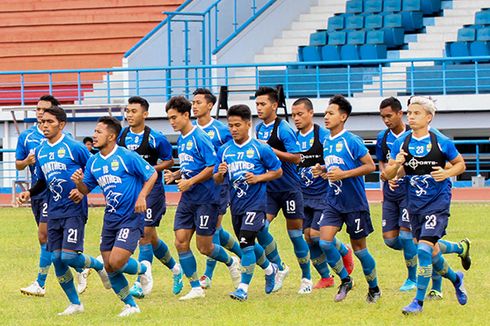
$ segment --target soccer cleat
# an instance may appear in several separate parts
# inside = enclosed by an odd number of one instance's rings
[[[99,271],[97,271],[98,274],[103,284],[104,288],[109,289],[113,288],[112,287],[107,273],[104,267]],[[96,259],[102,263],[103,265],[104,263],[102,257],[102,256],[99,255]]]
[[[131,306],[128,304],[126,304],[123,309],[121,313],[117,316],[122,317],[126,317],[131,315],[136,314],[141,312],[138,306]]]
[[[134,297],[140,299],[144,298],[145,294],[144,295],[142,287],[140,283],[136,281],[133,285],[130,290],[130,294]]]
[[[466,304],[468,299],[466,290],[464,286],[463,277],[464,279],[464,275],[463,273],[458,271],[459,272],[456,272],[457,277],[457,281],[453,284],[455,288],[455,291],[457,299],[460,305],[464,305]]]
[[[240,260],[236,257],[232,257],[232,265],[231,265],[228,267],[233,284],[235,288],[236,289],[240,283],[241,279],[241,271]]]
[[[78,283],[77,288],[77,292],[80,294],[84,293],[87,287],[87,279],[90,273],[91,269],[89,268],[85,268],[81,273],[77,273],[77,279]]]
[[[182,268],[179,273],[173,275],[173,294],[176,295],[180,294],[183,288],[183,275]]]
[[[315,285],[313,288],[314,289],[318,289],[329,288],[334,286],[334,278],[331,276],[326,278],[321,278]]]
[[[370,289],[366,297],[366,302],[374,304],[378,302],[381,297],[381,291],[379,290],[375,292],[371,291],[371,289]]]
[[[349,281],[342,281],[342,282],[338,289],[338,293],[336,294],[334,298],[334,302],[339,302],[345,299],[349,291],[352,289],[353,285],[353,278],[351,277],[350,276]]]
[[[193,299],[204,298],[205,296],[205,292],[202,288],[198,287],[193,287],[187,294],[179,298],[180,301],[192,300]]]
[[[342,258],[343,263],[346,270],[350,276],[354,268],[354,264],[353,253],[352,249],[350,246],[346,245],[347,249],[348,249],[348,253],[344,256]]]
[[[81,304],[70,304],[63,312],[59,313],[58,312],[58,316],[64,316],[71,315],[79,313],[81,313],[84,311],[84,307],[83,304],[79,303]]]
[[[427,297],[427,300],[438,301],[443,299],[443,293],[436,290],[432,289],[429,293]]]
[[[400,288],[399,291],[400,291],[404,292],[413,290],[417,288],[417,283],[409,279],[408,278]]]
[[[37,281],[34,281],[32,284],[27,287],[22,288],[20,289],[21,293],[26,295],[35,296],[44,297],[46,291],[45,288],[40,286]]]
[[[277,277],[278,269],[276,264],[272,263],[271,264],[273,270],[272,274],[268,275],[265,275],[265,292],[266,294],[270,294],[274,290]]]
[[[199,279],[199,280],[201,288],[203,289],[207,289],[211,288],[211,285],[212,281],[208,276],[204,275]]]
[[[144,295],[148,295],[151,292],[153,285],[152,270],[151,272],[152,267],[150,262],[145,260],[140,263],[145,266],[146,266],[147,269],[145,273],[140,275],[140,281],[142,289]]]
[[[470,241],[470,240],[466,238],[460,241],[460,243],[463,247],[463,251],[462,253],[458,255],[461,259],[461,263],[463,268],[466,270],[468,270],[471,266],[470,247],[471,242]]]
[[[302,278],[298,294],[309,294],[311,293],[313,288],[313,284],[311,280],[310,279]]]
[[[414,299],[410,304],[406,306],[402,309],[402,313],[405,315],[413,315],[421,313],[423,309],[423,306],[419,304],[418,300],[416,299]]]
[[[275,284],[273,291],[274,292],[276,292],[282,288],[284,280],[288,276],[289,272],[289,267],[285,264],[283,262],[282,267],[283,265],[283,269],[282,271],[278,270],[276,277]]]
[[[229,294],[232,299],[240,301],[246,301],[248,297],[247,291],[246,293],[243,289],[237,289],[236,291],[232,292]]]

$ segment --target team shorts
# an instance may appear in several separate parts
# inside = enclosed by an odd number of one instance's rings
[[[48,216],[47,212],[48,208],[48,205],[47,198],[41,198],[37,199],[31,199],[31,208],[37,225],[39,225],[39,223],[47,223]]]
[[[298,190],[299,191],[275,192],[267,192],[267,206],[266,213],[276,216],[281,208],[286,219],[304,219],[303,197],[302,192]]]
[[[146,199],[147,209],[145,214],[144,223],[145,221],[144,227],[158,227],[160,224],[162,218],[166,212],[165,192],[163,191],[153,191],[148,195]]]
[[[196,234],[204,236],[210,236],[215,234],[219,211],[219,204],[197,204],[185,202],[181,200],[178,205],[175,215],[174,224],[174,230],[185,229],[192,229],[196,231]]]
[[[238,239],[240,231],[244,231],[259,232],[264,226],[266,218],[266,215],[264,211],[250,211],[243,214],[238,214],[232,215],[232,221],[234,232]]]
[[[370,215],[369,211],[361,211],[345,213],[340,212],[332,206],[327,204],[326,208],[323,212],[320,218],[320,227],[327,226],[333,226],[341,228],[345,222],[347,228],[347,232],[350,236],[350,238],[355,240],[363,238],[367,236],[374,231],[372,224]]]
[[[449,217],[450,215],[448,210],[441,211],[427,214],[411,214],[410,217],[411,224],[413,237],[419,240],[423,237],[433,237],[442,238],[446,233],[446,229],[448,225]]]
[[[51,252],[64,249],[70,250],[78,252],[83,252],[84,246],[84,234],[86,219],[85,217],[67,217],[69,218],[55,219],[49,219],[47,223],[48,233],[47,250]]]
[[[326,204],[324,199],[322,198],[313,199],[309,198],[304,198],[304,214],[303,229],[310,228],[315,230],[319,230],[320,228],[319,220],[323,212],[326,208]]]
[[[133,254],[137,246],[139,241],[143,234],[143,226],[142,225],[134,227],[109,228],[103,227],[101,235],[100,250],[101,252],[106,251],[111,251],[115,247],[121,248],[129,251]]]
[[[220,195],[219,204],[219,215],[225,215],[228,207],[230,203],[230,196],[229,187],[228,185],[224,183],[225,184],[221,185]]]
[[[408,211],[408,207],[407,198],[403,198],[398,200],[390,200],[384,199],[382,206],[382,231],[383,233],[394,230],[398,230],[402,227],[409,229],[411,228],[410,221],[410,217]]]

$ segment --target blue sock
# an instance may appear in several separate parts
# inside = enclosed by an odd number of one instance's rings
[[[375,261],[373,257],[370,253],[367,248],[356,251],[355,250],[355,254],[360,261],[363,269],[363,272],[370,288],[374,288],[378,286],[377,280],[376,265]]]
[[[134,299],[130,293],[127,279],[122,273],[116,272],[108,273],[109,279],[111,283],[113,289],[116,294],[124,303],[134,307],[136,306]]]
[[[345,245],[345,244],[340,241],[337,237],[334,237],[334,244],[337,249],[342,257],[346,256],[348,253],[348,249]]]
[[[211,279],[212,279],[214,271],[215,268],[217,263],[215,259],[208,257],[207,256],[206,263],[206,267],[204,275]],[[212,240],[213,244],[220,244],[220,233],[221,227],[217,228],[213,236]]]
[[[254,246],[254,251],[256,260],[256,264],[260,266],[263,269],[265,269],[269,267],[270,263],[265,254],[265,251],[262,246],[257,243]]]
[[[120,273],[125,273],[133,275],[140,274],[144,274],[148,268],[135,259],[130,257],[125,265],[115,272]]]
[[[198,280],[197,271],[197,266],[195,258],[191,250],[188,251],[179,253],[179,257],[180,263],[184,273],[189,280],[191,285],[191,287],[200,287],[199,278]]]
[[[433,270],[432,277],[432,290],[435,290],[442,293],[442,276],[438,274],[435,270]]]
[[[433,268],[437,273],[443,277],[448,278],[453,284],[457,282],[458,278],[456,274],[451,268],[448,264],[447,262],[442,255],[442,254],[439,250],[439,253],[435,256],[432,259]]]
[[[311,257],[311,262],[322,278],[326,278],[330,277],[330,273],[327,262],[326,256],[323,252],[319,245],[320,237],[310,237],[310,243],[308,243],[309,248]]]
[[[329,265],[336,273],[342,280],[348,278],[348,274],[343,264],[341,256],[339,252],[335,246],[333,241],[320,240],[319,245],[325,254]]]
[[[244,248],[243,247],[242,253],[243,253],[241,261],[242,268],[241,279],[241,283],[247,284],[247,286],[251,282],[253,275],[256,262],[256,258],[254,250],[254,246],[248,246]]]
[[[264,227],[258,232],[257,236],[257,240],[259,244],[263,247],[268,260],[278,266],[279,270],[283,270],[282,260],[277,249],[277,244],[272,236],[269,231],[269,226],[270,222],[266,221]]]
[[[168,246],[160,239],[156,248],[153,248],[153,253],[155,257],[167,267],[170,269],[173,269],[176,263],[169,250]]]
[[[453,253],[462,254],[463,250],[463,248],[461,244],[460,243],[452,242],[441,239],[439,240],[438,241],[439,247],[442,254],[448,254]]]
[[[63,290],[72,304],[80,304],[79,296],[75,287],[72,274],[67,264],[62,261],[61,257],[61,253],[62,252],[58,251],[53,252],[52,261],[55,269],[55,273],[60,284]]]
[[[64,250],[61,254],[61,258],[63,262],[69,266],[79,269],[92,268],[98,271],[103,270],[103,263],[95,259],[95,258],[82,253],[72,252],[64,252]]]
[[[241,258],[242,252],[242,251],[238,242],[225,230],[221,227],[215,232],[219,234],[219,244],[236,255]]]
[[[221,262],[225,263],[227,266],[231,266],[233,262],[233,261],[230,255],[226,252],[224,248],[219,245],[215,244],[214,243],[214,247],[209,257]]]
[[[395,250],[402,250],[403,246],[399,236],[392,238],[384,239],[385,244],[389,247]]]
[[[297,229],[295,230],[288,230],[288,234],[292,243],[293,243],[294,251],[301,269],[302,271],[302,278],[311,279],[310,262],[310,255],[308,246],[303,236],[303,230]]]
[[[418,246],[418,251],[417,249],[419,263],[417,277],[417,287],[416,298],[419,302],[423,302],[425,298],[426,292],[432,273],[433,266],[432,265],[432,256],[433,248],[429,245],[425,243],[419,243]]]
[[[52,253],[48,251],[47,250],[47,244],[45,244],[47,243],[41,244],[40,258],[39,263],[39,270],[38,275],[36,280],[41,287],[44,287],[48,272],[52,262]]]
[[[417,247],[413,241],[413,237],[411,232],[407,231],[402,231],[401,229],[399,237],[402,243],[404,257],[408,272],[408,278],[416,283],[417,255]]]
[[[138,261],[141,262],[145,260],[150,262],[151,264],[153,260],[154,251],[153,253],[153,248],[151,243],[147,243],[149,244],[140,244],[139,246],[139,250]],[[140,277],[138,274],[137,281],[138,282],[140,282]]]

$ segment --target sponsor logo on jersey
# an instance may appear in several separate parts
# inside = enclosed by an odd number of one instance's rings
[[[191,150],[193,145],[192,141],[190,140],[189,140],[186,145],[186,148],[187,150]]]
[[[253,158],[255,153],[253,149],[251,148],[246,151],[246,156],[249,158]]]
[[[209,137],[209,138],[213,139],[215,135],[215,131],[213,130],[209,130],[207,133],[207,134]]]
[[[119,163],[115,158],[111,163],[111,168],[113,171],[117,171],[119,168]]]
[[[340,141],[336,143],[336,147],[335,147],[337,152],[341,152],[343,148],[343,143]]]

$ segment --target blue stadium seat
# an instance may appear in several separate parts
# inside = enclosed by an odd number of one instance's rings
[[[344,45],[346,42],[346,32],[340,31],[335,32],[329,33],[328,38],[328,45]]]
[[[366,31],[352,31],[347,33],[347,45],[342,46],[341,51],[341,58],[344,62],[344,60],[360,60],[360,55],[359,51],[360,45],[365,45]]]
[[[489,56],[490,54],[490,42],[486,41],[475,41],[470,43],[470,52],[471,56]]]
[[[490,27],[485,27],[477,30],[477,35],[476,40],[479,41],[490,41]]]
[[[322,61],[320,49],[321,51],[321,46],[301,46],[299,49],[299,57],[300,61],[304,62],[315,61]]]
[[[424,27],[423,22],[423,13],[420,11],[402,11],[401,16],[402,14],[402,20],[405,31],[410,32],[414,32],[423,28]]]
[[[490,25],[490,10],[484,10],[477,12],[475,15],[475,24],[480,25]]]
[[[463,27],[458,30],[458,33],[457,40],[461,42],[466,41],[472,41],[476,40],[476,29],[473,27]]]
[[[402,9],[402,4],[401,0],[385,0],[384,3],[384,12],[400,12]]]
[[[387,47],[385,44],[385,32],[381,30],[375,30],[371,31],[368,31],[366,37],[366,44],[360,47],[360,57],[362,60],[366,60],[387,59]]]
[[[317,32],[310,34],[309,45],[312,46],[327,45],[328,35],[326,30],[317,30]]]
[[[323,61],[340,61],[340,46],[334,45],[327,45],[322,47],[321,48],[321,56]]]
[[[378,14],[374,14],[365,17],[365,29],[369,30],[382,28],[383,26],[383,15]]]
[[[403,0],[403,11],[422,11],[424,15],[428,16],[433,15],[436,13],[440,12],[441,8],[441,0]]]
[[[328,20],[328,32],[333,32],[338,30],[342,30],[344,27],[344,16],[342,15],[337,15],[330,17]]]
[[[455,42],[450,42],[446,44],[446,56],[449,57],[463,57],[470,56],[470,43],[472,42],[460,41],[462,42],[459,41]]]
[[[346,13],[351,14],[359,14],[363,12],[363,0],[348,0],[346,4]]]
[[[364,17],[360,15],[351,15],[353,16],[348,16],[346,19],[346,29],[362,29],[364,26]]]
[[[365,0],[364,5],[364,13],[378,13],[383,11],[383,2],[380,0]]]
[[[395,13],[393,14],[389,14],[384,17],[384,26],[383,30],[385,33],[385,41],[388,48],[390,49],[399,47],[404,44],[404,30],[402,18],[402,13]]]

